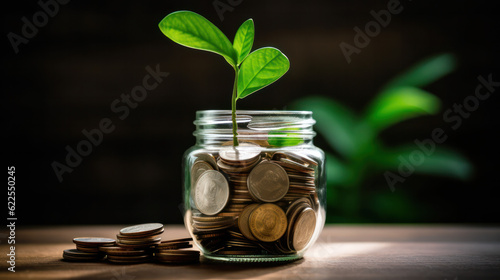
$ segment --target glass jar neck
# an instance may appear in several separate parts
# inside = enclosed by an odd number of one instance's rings
[[[268,111],[242,111],[236,111],[236,118],[238,135],[237,137],[239,142],[250,142],[259,143],[273,147],[298,146],[296,145],[312,144],[312,139],[316,134],[313,130],[313,126],[315,122],[310,111],[282,111],[278,110]],[[196,112],[196,119],[194,122],[196,129],[193,134],[196,138],[196,144],[200,146],[211,146],[232,145],[233,136],[232,131],[233,126],[230,110],[207,110]]]

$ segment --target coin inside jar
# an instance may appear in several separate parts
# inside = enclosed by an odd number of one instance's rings
[[[249,226],[252,233],[254,237],[261,241],[270,242],[278,240],[285,232],[287,228],[287,218],[284,212],[281,208],[274,204],[267,203],[261,205],[251,212],[249,222]]]
[[[241,213],[238,219],[238,226],[242,234],[247,238],[254,241],[256,240],[252,233],[251,232],[249,226],[249,220],[251,213],[252,215],[253,210],[259,206],[258,204],[251,204],[247,206],[246,206]]]
[[[242,143],[238,146],[226,146],[220,150],[220,156],[223,160],[231,162],[238,161],[248,161],[255,158],[259,156],[260,154],[261,147],[257,145],[248,143]]]
[[[289,179],[286,171],[280,166],[278,164],[267,161],[263,161],[254,168],[250,173],[248,177],[248,188],[252,195],[254,197],[263,202],[274,202],[279,200],[285,196],[288,191],[289,185]]]
[[[316,226],[316,215],[313,209],[307,206],[300,214],[297,218],[294,224],[292,231],[292,236],[291,236],[293,248],[297,251],[304,249],[311,239],[315,230]]]
[[[217,169],[217,161],[215,157],[210,153],[200,153],[194,156],[196,157],[195,162],[199,161],[203,161],[208,163],[214,168],[212,169]]]
[[[225,177],[219,171],[213,170],[207,170],[199,177],[195,184],[194,195],[194,201],[196,206],[200,212],[206,215],[214,215],[220,212],[226,205],[228,201],[229,197],[229,186],[227,181]]]
[[[191,168],[191,176],[193,184],[205,171],[214,169],[210,164],[204,161],[198,160],[193,164],[193,165]]]

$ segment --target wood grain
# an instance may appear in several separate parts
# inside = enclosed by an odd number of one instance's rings
[[[97,279],[116,280],[149,279],[389,279],[458,279],[500,279],[500,227],[415,225],[399,226],[372,225],[360,226],[326,226],[316,244],[307,253],[304,259],[291,263],[281,265],[261,264],[234,265],[209,263],[203,259],[201,264],[176,266],[155,264],[115,265],[104,263],[70,263],[62,261],[62,250],[75,247],[71,238],[78,236],[89,236],[112,237],[124,226],[65,226],[18,228],[16,234],[16,273],[8,272],[6,263],[8,246],[3,238],[0,246],[2,254],[0,279]],[[167,226],[162,238],[167,239],[179,238],[188,236],[187,231],[181,226]]]

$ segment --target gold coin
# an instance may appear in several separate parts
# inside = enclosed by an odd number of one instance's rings
[[[250,230],[249,225],[249,218],[254,209],[258,207],[260,205],[258,204],[251,204],[244,208],[240,215],[238,219],[238,226],[242,234],[247,238],[251,240],[256,241],[255,237],[253,235]]]
[[[261,241],[267,242],[271,242],[279,239],[285,232],[287,228],[287,218],[283,210],[279,207],[275,205],[270,203],[266,203],[261,205],[254,210],[251,214],[249,220],[249,225],[251,232],[255,238]]]
[[[307,207],[299,215],[294,223],[294,226],[291,238],[292,238],[293,249],[297,251],[304,249],[311,239],[314,233],[316,226],[316,216],[315,212],[311,207]]]
[[[289,181],[288,176],[285,170],[277,164],[265,161],[256,166],[250,173],[248,177],[248,188],[252,196],[263,202],[274,202],[279,200],[288,193]]]

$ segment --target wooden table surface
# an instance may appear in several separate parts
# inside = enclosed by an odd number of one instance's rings
[[[2,233],[0,246],[2,259],[1,264],[0,279],[103,279],[107,280],[160,279],[348,279],[438,279],[442,280],[485,279],[500,279],[500,227],[485,226],[387,225],[366,225],[360,226],[332,225],[325,227],[319,239],[302,260],[282,265],[256,264],[214,264],[204,262],[192,265],[164,265],[151,263],[131,265],[115,265],[107,263],[71,263],[62,261],[62,250],[75,247],[71,238],[79,236],[92,236],[113,237],[122,226],[65,226],[16,228],[16,273],[8,272],[6,263],[9,246],[6,242],[6,234]],[[177,238],[189,236],[183,226],[167,226],[163,239]]]

